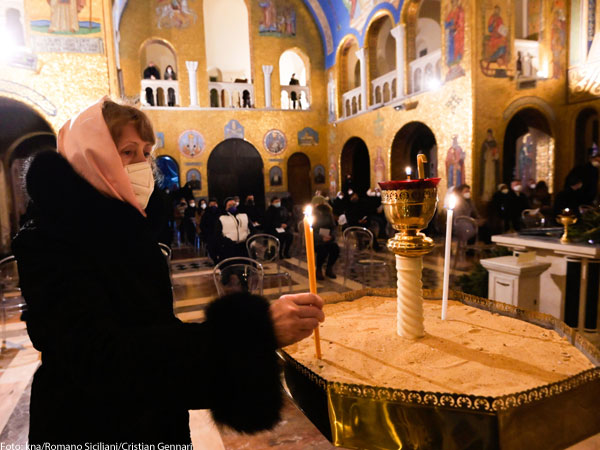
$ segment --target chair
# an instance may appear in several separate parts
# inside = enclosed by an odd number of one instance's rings
[[[217,291],[219,296],[235,293],[243,292],[262,295],[263,289],[263,282],[264,272],[262,264],[255,260],[245,257],[234,257],[223,260],[213,268],[213,277]]]
[[[167,245],[161,242],[159,242],[158,245],[161,251],[167,260],[167,262],[170,262],[172,258],[172,249]]]
[[[293,243],[296,247],[295,255],[298,262],[297,266],[300,266],[301,260],[306,258],[306,249],[304,229],[304,220],[300,220],[297,225],[297,234],[295,234]]]
[[[522,221],[525,228],[536,228],[540,227],[545,223],[545,219],[539,208],[535,209],[526,209],[522,211],[521,216]]]
[[[455,268],[458,261],[464,262],[466,259],[466,254],[467,250],[473,251],[475,255],[475,262],[478,262],[481,257],[481,254],[488,250],[492,249],[494,245],[489,245],[479,241],[478,238],[478,234],[479,230],[477,222],[474,218],[467,216],[458,216],[454,218],[452,234],[456,238],[457,244],[455,256],[452,266]],[[471,240],[472,244],[468,244]]]
[[[269,234],[257,234],[250,237],[246,240],[246,245],[249,256],[263,265],[276,263],[276,272],[264,272],[263,279],[268,278],[278,278],[279,295],[281,295],[282,286],[281,285],[281,278],[287,279],[289,286],[289,292],[292,293],[292,278],[288,272],[281,272],[279,253],[280,243],[278,238]]]
[[[357,226],[353,226],[345,229],[343,233],[345,257],[344,274],[344,278],[343,285],[346,286],[346,281],[353,267],[362,269],[362,286],[367,285],[366,280],[367,269],[369,271],[370,279],[373,279],[373,268],[384,268],[388,285],[390,280],[387,263],[380,259],[374,258],[373,243],[374,236],[371,231],[366,228]]]
[[[20,294],[18,269],[16,258],[12,255],[0,260],[0,303],[1,337],[2,341],[0,349],[0,353],[4,352],[8,349],[7,336],[7,321],[10,314],[22,312],[26,309],[26,304],[23,298]],[[11,292],[11,296],[6,294]]]

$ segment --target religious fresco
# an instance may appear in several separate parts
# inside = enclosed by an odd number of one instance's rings
[[[384,119],[381,115],[380,111],[378,111],[376,117],[374,118],[372,123],[373,127],[374,135],[377,137],[382,137],[384,132],[384,124],[385,120]]]
[[[490,201],[495,192],[500,179],[500,164],[499,157],[500,153],[497,142],[494,136],[492,129],[488,129],[486,137],[481,147],[480,164],[479,173],[480,171],[480,197],[482,201]]]
[[[46,1],[36,0],[32,2],[31,8],[28,8],[29,13],[31,30],[38,33],[58,35],[85,35],[99,33],[101,30],[100,20],[96,17],[102,17],[102,4],[101,0],[50,0]]]
[[[320,165],[316,165],[313,170],[314,176],[314,183],[317,184],[324,184],[325,182],[325,170],[324,166]]]
[[[178,143],[178,147],[181,154],[189,158],[195,158],[201,154],[205,147],[205,141],[203,136],[198,131],[192,130],[186,130],[179,136]]]
[[[516,146],[516,164],[514,178],[520,181],[525,187],[543,180],[551,187],[553,178],[553,170],[552,165],[554,150],[554,139],[545,133],[535,128],[529,127],[528,132],[517,139]]]
[[[164,148],[164,133],[162,132],[156,132],[156,140],[155,149],[159,149]]]
[[[191,189],[196,190],[202,190],[201,175],[198,169],[191,169],[187,171],[186,176],[186,186],[189,186]]]
[[[552,4],[551,33],[552,68],[552,73],[551,75],[553,79],[560,79],[565,69],[563,62],[565,58],[567,37],[567,32],[566,11],[565,0],[554,0]]]
[[[458,135],[452,135],[452,143],[449,149],[448,149],[445,161],[447,182],[447,188],[456,187],[465,183],[465,152],[459,144],[458,141]]]
[[[229,139],[233,138],[244,139],[245,134],[245,130],[241,123],[234,119],[231,119],[227,124],[224,129],[224,138]]]
[[[258,4],[262,10],[263,15],[259,24],[259,34],[265,36],[288,37],[292,37],[296,36],[296,10],[286,2],[281,0],[258,0]]]
[[[302,146],[306,146],[317,145],[319,142],[319,136],[318,132],[313,129],[309,127],[307,127],[298,132],[298,144]]]
[[[279,166],[275,166],[270,169],[269,174],[270,186],[281,186],[282,184],[283,173],[281,168]]]
[[[483,74],[489,77],[504,78],[509,76],[508,71],[508,65],[510,61],[509,31],[509,22],[507,18],[507,12],[506,2],[494,3],[488,1],[486,5],[481,8],[484,22],[484,31],[482,50],[482,58],[480,61],[480,66]]]
[[[267,132],[264,137],[263,143],[266,150],[271,153],[276,155],[282,153],[285,149],[287,145],[287,141],[285,135],[281,130],[274,129]]]
[[[380,146],[378,146],[376,152],[377,152],[375,161],[374,166],[375,182],[375,186],[378,186],[378,183],[382,182],[387,181],[386,170],[386,166],[385,161],[382,155],[384,149]]]
[[[338,185],[337,186],[338,173],[336,159],[336,157],[332,152],[329,157],[329,194],[332,199],[337,195]]]
[[[155,7],[156,24],[157,28],[177,28],[181,29],[186,28],[196,23],[198,17],[196,12],[189,6],[189,0],[156,0]]]
[[[543,0],[528,0],[527,5],[527,34],[526,39],[533,40],[538,40],[542,38],[541,34],[543,31],[542,25],[543,11]]]
[[[466,74],[461,64],[464,54],[465,32],[465,12],[462,4],[462,0],[452,0],[450,4],[444,20],[444,27],[446,31],[445,50],[446,48],[446,58],[445,62],[448,70],[446,77],[446,81],[450,81]]]
[[[380,4],[385,3],[391,4],[395,9],[399,9],[400,0],[387,1],[385,0],[342,0],[342,2],[348,12],[350,19],[350,26],[355,29],[361,31],[365,25],[368,18],[375,7]]]

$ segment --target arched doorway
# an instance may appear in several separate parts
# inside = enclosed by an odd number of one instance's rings
[[[209,196],[217,198],[221,205],[226,197],[239,195],[242,201],[248,195],[254,195],[257,207],[263,208],[265,204],[263,161],[259,153],[253,145],[242,139],[233,138],[223,141],[214,148],[209,157],[207,165],[208,173],[208,184]]]
[[[592,148],[593,144],[598,145],[599,131],[599,125],[598,112],[593,108],[585,108],[577,115],[575,129],[575,158],[574,165],[582,165],[587,161],[588,153],[588,149]]]
[[[180,187],[180,176],[178,163],[171,157],[166,155],[161,155],[156,158],[156,164],[160,171],[163,178],[160,181],[159,186],[161,190],[169,189],[170,191],[174,191]]]
[[[520,180],[524,186],[528,186],[530,181],[545,181],[552,193],[554,176],[554,141],[549,124],[546,118],[539,110],[532,108],[525,108],[515,114],[509,122],[504,136],[503,159],[503,171],[502,178],[506,184],[516,179]]]
[[[438,164],[437,157],[437,145],[435,137],[432,131],[428,126],[421,122],[410,122],[402,127],[395,136],[392,144],[391,153],[391,175],[393,180],[402,180],[406,178],[406,167],[411,166],[413,175],[417,177],[417,154],[425,154],[428,162],[425,169],[425,177],[436,177]]]
[[[307,155],[298,151],[289,157],[287,164],[288,177],[288,190],[293,200],[294,204],[298,204],[303,205],[310,202],[312,196],[310,170],[311,171],[310,161]]]
[[[356,136],[347,141],[343,148],[341,156],[341,164],[342,186],[346,188],[345,183],[348,174],[352,176],[353,190],[362,196],[369,189],[371,184],[370,173],[370,161],[368,149],[364,141]]]
[[[19,219],[25,210],[27,201],[25,193],[23,179],[29,158],[39,151],[56,149],[56,140],[54,132],[48,123],[35,110],[20,102],[10,99],[0,97],[0,115],[2,119],[3,131],[0,135],[0,255],[9,253],[11,236],[19,229]]]

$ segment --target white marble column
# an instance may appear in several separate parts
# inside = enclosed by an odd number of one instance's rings
[[[361,111],[366,111],[368,106],[368,97],[367,74],[366,57],[366,53],[365,48],[361,48],[355,53],[360,62],[360,67],[361,89]]]
[[[265,108],[272,108],[271,82],[271,77],[273,70],[273,65],[263,65],[262,68],[264,76],[264,84]]]
[[[392,29],[391,33],[396,42],[396,81],[396,88],[397,98],[401,98],[405,97],[405,78],[404,74],[405,60],[404,50],[405,44],[405,28],[403,24],[400,24]]]
[[[194,107],[198,106],[197,77],[196,72],[197,74],[198,62],[196,61],[185,61],[188,72],[189,83],[190,97],[190,106]]]

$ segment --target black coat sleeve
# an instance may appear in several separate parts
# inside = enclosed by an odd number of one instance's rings
[[[20,235],[15,241],[14,248],[18,260],[22,292],[28,304],[27,328],[35,347],[42,352],[42,359],[46,372],[51,371],[58,384],[75,396],[78,391],[92,397],[143,406],[156,403],[189,409],[210,408],[217,421],[246,433],[271,428],[279,419],[279,411],[282,403],[274,333],[267,301],[259,297],[239,294],[215,300],[207,309],[205,322],[200,324],[183,323],[174,317],[167,302],[165,310],[158,312],[150,300],[152,293],[144,290],[137,277],[136,267],[119,279],[105,277],[103,269],[82,258],[80,253],[66,249],[59,242],[48,246],[47,239],[29,240]]]

